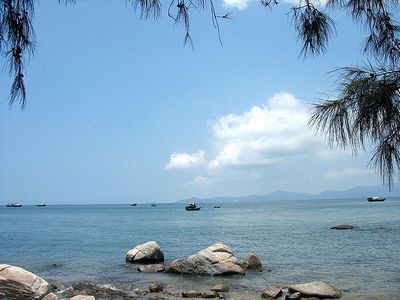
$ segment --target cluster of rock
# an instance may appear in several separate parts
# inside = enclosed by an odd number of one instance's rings
[[[115,300],[148,299],[161,299],[204,298],[225,298],[224,293],[228,291],[228,287],[224,285],[217,285],[206,291],[166,291],[162,283],[152,283],[146,288],[139,288],[129,293],[124,291],[103,287],[88,283],[76,283],[64,291],[60,291],[40,277],[21,268],[5,264],[0,264],[0,299],[15,300],[58,300],[58,294],[64,299],[79,300],[111,299]],[[140,264],[137,269],[141,272],[163,272],[181,274],[189,274],[219,276],[238,275],[244,275],[247,270],[262,271],[262,265],[260,259],[253,253],[246,256],[243,263],[236,257],[229,247],[222,243],[217,243],[185,258],[175,260],[169,265],[162,264],[165,256],[156,242],[152,241],[138,246],[128,252],[125,261]],[[342,293],[337,289],[324,282],[311,282],[311,283],[281,286],[268,286],[260,297],[266,299],[317,299],[340,298]]]
[[[333,299],[341,297],[341,292],[334,287],[324,282],[310,282],[310,283],[290,285],[286,286],[267,286],[266,290],[262,293],[261,297],[265,299],[294,299],[292,300],[307,298],[308,300],[319,299]]]
[[[192,274],[217,276],[240,275],[244,275],[247,270],[262,271],[262,265],[260,260],[254,253],[247,255],[243,262],[240,262],[228,246],[222,243],[217,243],[206,248],[184,259],[177,259],[168,265],[158,264],[164,261],[164,255],[159,246],[156,242],[151,241],[144,244],[139,245],[127,252],[126,259],[127,262],[144,264],[138,266],[138,271],[145,272],[163,272],[181,274]]]

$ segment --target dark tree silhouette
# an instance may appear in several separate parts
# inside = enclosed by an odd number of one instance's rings
[[[326,5],[318,4],[316,0],[300,0],[290,11],[299,39],[302,43],[301,56],[322,55],[327,49],[327,45],[335,28],[333,20],[327,15],[329,10],[346,11],[354,21],[364,27],[367,35],[363,45],[364,53],[369,62],[365,66],[349,67],[338,70],[338,96],[323,100],[312,107],[310,124],[317,131],[325,134],[330,145],[336,145],[352,149],[354,153],[372,146],[374,150],[369,165],[379,170],[384,182],[391,188],[396,174],[399,175],[400,165],[400,70],[399,66],[400,52],[399,26],[393,17],[399,10],[400,0],[327,0]],[[32,22],[36,0],[0,0],[0,51],[5,58],[5,64],[13,80],[9,100],[11,107],[17,100],[23,110],[26,102],[26,94],[24,82],[25,63],[35,54],[34,32]],[[190,33],[190,10],[208,11],[221,43],[219,20],[230,18],[230,13],[218,16],[213,0],[171,0],[166,4],[168,15],[176,25],[184,25],[184,45],[194,45]],[[157,18],[161,15],[162,4],[160,0],[125,0],[137,11],[142,19]],[[259,0],[262,6],[271,8],[278,4],[278,0]],[[75,0],[58,0],[66,4],[75,3]]]

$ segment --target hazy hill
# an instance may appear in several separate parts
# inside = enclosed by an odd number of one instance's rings
[[[400,196],[400,190],[399,186],[395,186],[392,192],[389,192],[387,188],[382,186],[360,186],[342,191],[336,191],[328,190],[318,194],[277,191],[264,195],[254,195],[233,197],[231,196],[225,196],[209,198],[202,198],[194,197],[177,201],[178,203],[201,202],[219,203],[237,201],[250,201],[273,200],[296,200],[319,199],[329,199],[352,198],[366,198],[372,196],[393,197]]]

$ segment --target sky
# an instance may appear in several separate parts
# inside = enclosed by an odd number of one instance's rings
[[[327,190],[342,190],[361,185],[381,185],[380,177],[367,167],[370,155],[368,151],[353,156],[351,152],[328,148],[324,138],[314,134],[307,124],[311,104],[335,93],[334,77],[329,71],[342,67],[362,63],[365,59],[360,51],[365,32],[344,14],[331,13],[336,25],[336,32],[329,44],[327,53],[318,57],[300,58],[301,46],[288,13],[292,3],[282,1],[275,9],[265,9],[255,0],[226,0],[214,2],[219,13],[232,12],[232,20],[220,20],[222,46],[208,12],[192,12],[191,32],[195,48],[183,47],[184,31],[167,16],[165,2],[160,20],[141,20],[124,1],[81,1],[67,6],[56,1],[44,0],[37,5],[34,23],[37,43],[37,54],[27,65],[26,80],[28,104],[23,112],[16,104],[10,109],[8,102],[10,79],[3,73],[0,77],[0,202],[64,204],[85,203],[171,202],[190,197],[236,196],[267,193],[279,190],[317,193]]]

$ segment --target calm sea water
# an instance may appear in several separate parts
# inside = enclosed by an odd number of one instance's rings
[[[257,296],[266,284],[283,283],[300,283],[318,280],[328,282],[344,291],[344,299],[400,299],[400,198],[391,198],[382,203],[369,203],[364,199],[291,201],[242,202],[222,204],[220,209],[214,209],[212,204],[203,204],[199,212],[186,212],[183,204],[157,204],[156,208],[144,203],[132,208],[128,205],[87,205],[49,206],[42,208],[34,206],[24,206],[20,208],[0,207],[0,262],[21,266],[50,281],[68,284],[75,281],[89,281],[102,284],[108,284],[129,290],[144,285],[153,280],[160,280],[168,285],[183,289],[207,287],[215,283],[229,282],[233,289],[254,291]],[[264,272],[229,278],[211,278],[139,273],[125,263],[126,252],[134,246],[150,240],[157,241],[165,254],[167,262],[187,256],[219,241],[226,243],[241,259],[249,252],[258,253],[265,267]],[[341,231],[329,230],[331,226],[342,223],[356,225],[361,229]]]

